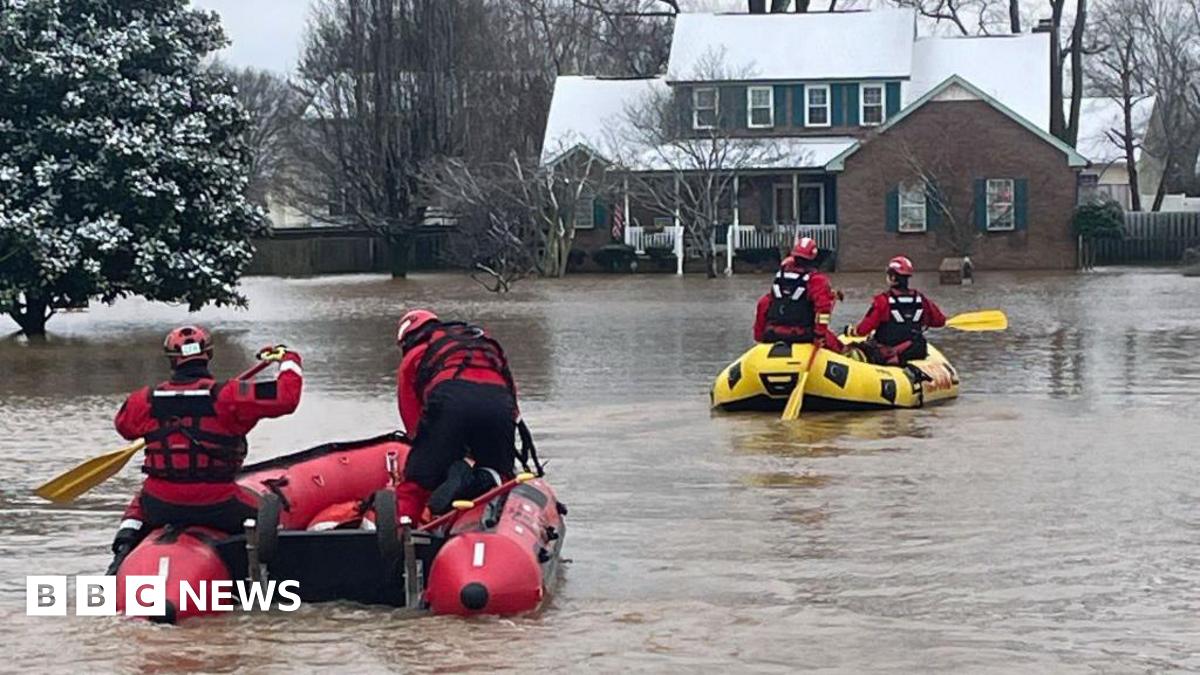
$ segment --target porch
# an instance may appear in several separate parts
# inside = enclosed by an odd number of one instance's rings
[[[721,222],[709,238],[714,255],[724,255],[726,274],[732,274],[735,259],[752,253],[787,252],[798,237],[806,236],[815,239],[822,250],[835,250],[838,244],[836,178],[832,174],[799,172],[744,174],[734,177],[727,197],[729,206],[721,212]],[[684,260],[703,257],[703,249],[690,236],[678,213],[662,214],[630,202],[630,196],[627,188],[624,194],[624,213],[632,214],[631,224],[623,229],[624,243],[634,249],[638,255],[676,257],[676,272],[682,274]]]

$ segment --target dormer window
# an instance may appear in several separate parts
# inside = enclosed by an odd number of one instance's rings
[[[698,130],[713,129],[717,126],[717,112],[719,104],[719,98],[718,89],[714,87],[698,87],[693,90],[693,127]]]
[[[770,128],[774,126],[774,114],[773,87],[768,86],[752,87],[747,89],[748,124],[749,128]]]
[[[805,90],[806,103],[805,126],[812,127],[831,127],[830,116],[830,87],[826,85],[808,85]]]
[[[885,115],[884,96],[884,84],[862,84],[860,94],[860,118],[862,126],[877,126],[883,124]]]

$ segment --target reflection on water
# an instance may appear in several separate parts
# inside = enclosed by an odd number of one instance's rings
[[[422,276],[402,282],[371,276],[246,282],[252,310],[210,309],[191,317],[182,309],[131,301],[55,318],[46,344],[0,339],[0,638],[10,645],[9,667],[20,670],[113,670],[150,673],[323,669],[367,671],[493,670],[499,653],[512,668],[793,671],[801,667],[841,670],[1049,671],[1197,669],[1200,566],[1195,407],[1200,376],[1200,296],[1196,281],[1167,273],[1075,275],[983,275],[976,286],[928,289],[948,313],[995,307],[1008,312],[1012,328],[1003,334],[938,333],[935,340],[963,375],[963,397],[954,403],[919,411],[811,414],[790,425],[769,414],[710,414],[706,393],[713,376],[747,347],[754,302],[768,278],[743,276],[713,281],[656,276],[596,276],[523,284],[507,298],[488,297],[457,276]],[[296,614],[224,617],[168,629],[119,620],[25,618],[23,575],[93,573],[103,568],[116,517],[139,477],[132,468],[68,507],[43,506],[29,492],[42,480],[80,459],[119,445],[110,420],[126,392],[165,377],[160,336],[175,323],[198,320],[216,330],[219,375],[234,375],[262,345],[283,341],[305,355],[306,392],[299,412],[286,422],[264,422],[250,437],[254,460],[326,441],[372,435],[396,426],[394,320],[406,308],[422,305],[488,325],[505,344],[554,483],[572,509],[565,581],[545,610],[531,617],[461,621],[345,605],[306,607]],[[834,275],[847,298],[834,315],[837,326],[859,319],[879,279],[875,275]]]

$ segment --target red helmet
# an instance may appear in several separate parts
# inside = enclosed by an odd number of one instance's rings
[[[790,256],[810,261],[815,259],[818,253],[818,248],[815,240],[809,237],[800,237],[796,242]]]
[[[911,276],[914,272],[914,266],[910,259],[905,256],[896,256],[890,260],[887,268],[888,272],[892,273],[899,276]]]
[[[402,346],[406,338],[414,334],[421,328],[429,323],[439,321],[438,316],[431,311],[423,309],[415,309],[408,312],[399,320],[397,335],[397,345]]]
[[[205,329],[194,325],[185,325],[177,328],[168,333],[164,341],[164,351],[173,366],[178,366],[184,363],[197,360],[209,360],[212,356],[213,349],[210,335]]]

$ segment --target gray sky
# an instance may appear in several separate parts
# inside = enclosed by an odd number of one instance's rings
[[[216,11],[220,14],[227,34],[233,44],[220,54],[221,58],[235,66],[252,66],[284,73],[290,72],[296,61],[310,2],[309,0],[192,0],[195,7]],[[745,0],[684,0],[683,5],[690,9],[702,11],[725,11],[742,9],[746,4]]]
[[[309,0],[193,0],[193,5],[199,8],[217,11],[221,16],[226,33],[233,44],[221,52],[220,57],[235,66],[251,66],[287,73],[294,66],[308,12]]]

